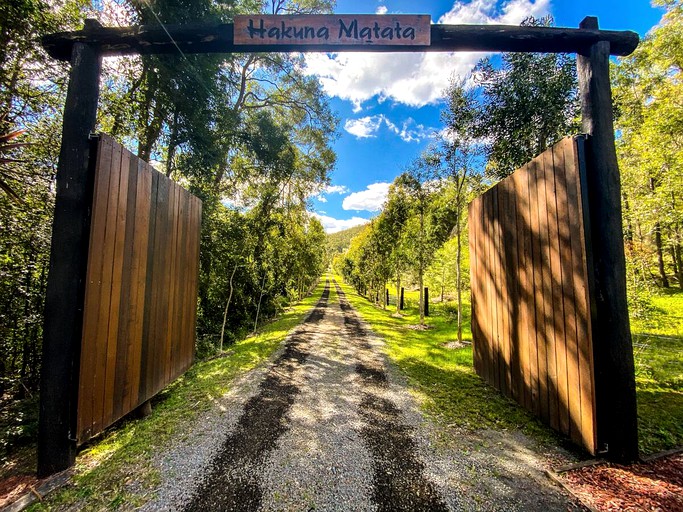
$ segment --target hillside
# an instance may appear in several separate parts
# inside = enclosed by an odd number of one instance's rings
[[[347,250],[352,239],[368,226],[366,224],[364,225],[358,226],[334,233],[327,234],[327,248],[328,254],[332,257],[337,254],[342,253]]]

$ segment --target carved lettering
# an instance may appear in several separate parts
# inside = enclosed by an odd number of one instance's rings
[[[235,16],[234,37],[235,44],[250,44],[269,45],[285,44],[387,45],[430,45],[430,22],[428,16],[416,15],[339,15],[335,16],[317,15],[301,16],[264,15],[260,16]]]

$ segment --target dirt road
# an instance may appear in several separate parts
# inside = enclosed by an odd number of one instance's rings
[[[269,367],[249,374],[217,408],[222,409],[182,447],[165,457],[158,499],[145,508],[149,510],[182,509],[188,511],[326,510],[431,511],[462,510],[566,510],[572,506],[567,497],[543,478],[532,451],[522,441],[512,438],[487,450],[477,450],[482,438],[473,439],[463,450],[441,450],[433,445],[431,426],[424,421],[397,371],[388,364],[381,349],[383,344],[362,322],[337,284],[328,282],[319,302],[301,325],[291,333]]]

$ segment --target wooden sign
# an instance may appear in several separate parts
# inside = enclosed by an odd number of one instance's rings
[[[418,46],[429,46],[431,42],[431,19],[429,15],[244,15],[234,16],[234,45],[350,45],[369,46],[373,45]]]

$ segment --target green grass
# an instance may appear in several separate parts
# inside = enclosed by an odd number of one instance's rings
[[[384,311],[377,308],[344,284],[349,299],[371,325],[387,342],[387,353],[406,375],[419,396],[426,412],[443,422],[467,428],[518,429],[543,441],[551,441],[554,436],[549,429],[512,401],[504,398],[480,380],[473,371],[472,348],[451,349],[444,347],[444,342],[455,340],[455,324],[451,320],[454,308],[451,304],[430,304],[431,316],[426,320],[431,328],[426,331],[409,330],[406,326],[418,323],[418,292],[406,292],[407,317],[400,319],[392,317],[395,305]],[[646,318],[632,321],[636,370],[636,378],[639,419],[640,451],[644,455],[683,446],[683,291],[671,290],[653,298],[654,307]],[[471,340],[469,303],[465,308],[464,339]]]
[[[640,448],[642,453],[649,454],[683,446],[683,290],[665,290],[659,295],[653,297],[653,308],[645,318],[632,321],[632,326],[636,372],[636,384],[638,404]]]
[[[349,300],[376,332],[387,341],[387,354],[407,376],[412,390],[421,402],[423,411],[440,423],[469,430],[488,428],[500,430],[515,429],[531,435],[542,442],[558,441],[558,437],[538,420],[515,403],[499,394],[496,390],[483,382],[474,372],[471,345],[463,348],[447,348],[445,344],[456,340],[456,328],[453,303],[430,303],[430,315],[425,322],[431,327],[427,330],[417,330],[409,328],[419,323],[418,292],[406,292],[404,318],[394,318],[395,306],[390,306],[386,311],[378,308],[356,293],[349,285],[341,284]],[[463,339],[471,342],[470,317],[470,304],[465,304],[463,310],[464,318]],[[341,277],[336,280],[341,283]]]
[[[144,494],[130,494],[125,486],[133,481],[138,489],[149,489],[159,482],[159,473],[149,464],[153,454],[184,438],[192,421],[212,407],[216,399],[228,391],[234,378],[240,374],[257,366],[267,359],[281,343],[289,331],[301,322],[306,314],[320,297],[324,284],[324,278],[312,295],[286,312],[277,320],[264,326],[259,333],[231,346],[223,357],[196,364],[184,375],[155,398],[152,415],[143,420],[130,420],[116,426],[95,441],[78,456],[72,485],[49,497],[46,502],[35,506],[30,510],[49,510],[54,507],[89,510],[115,509],[124,504],[129,508],[136,508],[152,497]]]

